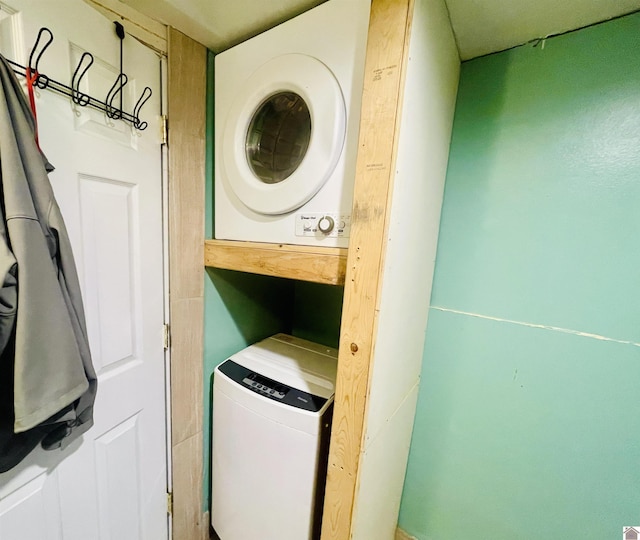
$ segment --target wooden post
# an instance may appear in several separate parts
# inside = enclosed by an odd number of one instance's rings
[[[172,427],[173,539],[182,540],[201,540],[208,537],[208,525],[203,509],[203,318],[204,273],[203,264],[205,183],[206,56],[206,48],[174,29],[169,29],[168,60],[169,176],[169,240],[171,340],[171,405]]]
[[[386,242],[387,221],[393,184],[404,72],[413,0],[372,0],[368,37],[350,241],[347,263],[337,382],[322,529],[322,540],[346,540],[351,538],[354,500],[358,478],[369,384],[370,366],[374,351],[382,267]]]

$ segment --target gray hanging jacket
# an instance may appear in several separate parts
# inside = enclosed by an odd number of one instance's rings
[[[66,443],[91,427],[97,383],[89,348],[80,288],[71,247],[64,223],[47,175],[52,169],[34,141],[34,120],[25,96],[9,64],[0,55],[0,416],[0,472],[13,466],[40,442],[47,449],[59,447],[64,438]]]

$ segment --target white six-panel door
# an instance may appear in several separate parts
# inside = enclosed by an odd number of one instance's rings
[[[102,112],[72,106],[69,99],[46,90],[38,90],[37,107],[41,147],[57,170],[49,175],[69,232],[81,282],[93,360],[99,378],[94,427],[64,450],[49,452],[37,449],[18,467],[0,476],[0,540],[160,540],[167,539],[166,490],[165,367],[162,341],[163,315],[162,188],[160,134],[160,58],[128,35],[124,41],[124,70],[130,78],[124,93],[124,109],[130,110],[145,86],[152,87],[153,95],[140,114],[150,124],[145,131],[135,132],[124,122],[108,120]],[[43,56],[39,68],[45,74],[68,85],[82,52],[91,51],[96,60],[84,79],[82,90],[103,100],[119,71],[119,44],[113,24],[80,0],[0,0],[0,53],[25,65],[40,26],[48,26],[56,39]]]

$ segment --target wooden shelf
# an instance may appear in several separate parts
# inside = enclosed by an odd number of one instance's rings
[[[347,254],[347,248],[319,247],[218,240],[205,240],[204,259],[205,266],[246,272],[333,285],[344,285],[345,281]]]

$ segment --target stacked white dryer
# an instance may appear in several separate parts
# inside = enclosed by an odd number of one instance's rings
[[[347,247],[349,236],[370,0],[330,0],[313,9],[218,55],[215,60],[215,237],[219,239]]]

